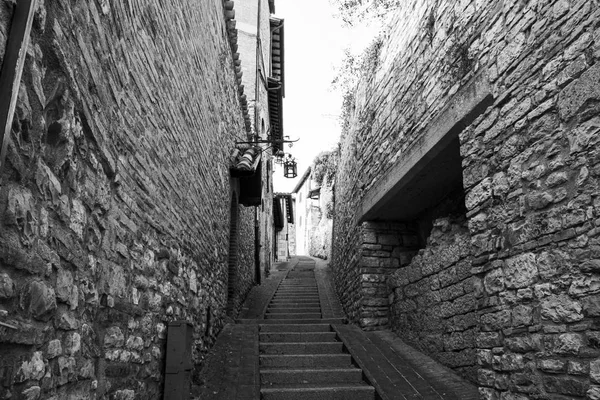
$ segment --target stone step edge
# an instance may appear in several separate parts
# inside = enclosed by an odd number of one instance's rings
[[[375,388],[367,383],[362,383],[350,384],[346,383],[334,384],[313,384],[309,383],[307,384],[279,385],[273,385],[268,388],[261,388],[262,393],[287,391],[292,392],[329,391],[337,391],[346,389],[349,390],[362,390],[375,393]]]
[[[283,369],[261,369],[259,374],[276,373],[286,374],[303,373],[308,373],[306,372],[314,373],[318,373],[323,372],[321,373],[344,372],[350,372],[354,373],[357,371],[363,371],[359,368],[355,367],[351,367],[349,368],[305,368]]]
[[[272,319],[268,320],[262,319],[237,319],[236,322],[238,324],[259,324],[257,325],[266,324],[279,324],[294,325],[317,324],[345,324],[347,320],[344,318],[321,318],[323,319],[299,320],[277,320]]]

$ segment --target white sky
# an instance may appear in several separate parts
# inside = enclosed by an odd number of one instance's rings
[[[339,138],[340,131],[338,117],[341,107],[341,94],[333,91],[331,85],[336,67],[340,66],[345,48],[351,48],[354,53],[358,53],[369,44],[374,35],[373,29],[365,27],[351,29],[343,28],[340,20],[333,17],[335,10],[327,0],[275,0],[276,17],[284,18],[285,30],[284,42],[285,96],[283,103],[283,114],[284,134],[292,140],[301,139],[290,148],[288,144],[284,145],[284,152],[292,154],[298,161],[298,177],[294,179],[284,178],[282,168],[277,166],[274,172],[274,188],[276,192],[291,192],[301,176],[320,152],[333,149]]]

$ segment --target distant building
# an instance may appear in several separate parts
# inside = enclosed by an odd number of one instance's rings
[[[296,243],[295,239],[296,235],[295,223],[294,202],[291,193],[276,193],[274,199],[274,209],[276,237],[275,247],[276,261],[281,262],[289,260],[290,256],[296,254]]]
[[[292,192],[293,197],[295,201],[295,222],[296,240],[295,255],[309,255],[308,246],[309,241],[308,237],[311,227],[311,207],[312,203],[310,200],[309,195],[311,188],[310,184],[311,168],[309,167],[301,177],[296,186]]]

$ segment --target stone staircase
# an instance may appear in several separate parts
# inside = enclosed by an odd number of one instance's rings
[[[340,319],[322,319],[318,288],[313,266],[300,263],[288,273],[287,277],[282,281],[268,306],[264,319],[259,326],[259,355],[261,392],[261,399],[270,400],[315,400],[319,399],[338,400],[374,400],[376,395],[374,387],[365,382],[362,370],[356,367],[351,355],[347,351],[332,328],[331,323],[341,323]]]

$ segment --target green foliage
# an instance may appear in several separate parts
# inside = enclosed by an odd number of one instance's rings
[[[317,184],[317,185],[322,186],[325,180],[329,181],[329,182],[333,180],[337,167],[339,156],[339,147],[333,150],[322,152],[314,159],[312,167],[313,178]]]
[[[355,95],[359,80],[364,76],[368,76],[373,74],[379,63],[379,56],[383,41],[381,35],[376,37],[360,56],[355,56],[346,48],[344,59],[331,84],[333,89],[341,92],[343,100],[340,116],[341,135],[343,138],[349,130],[350,126],[350,120],[354,111]]]
[[[400,0],[329,0],[338,10],[338,16],[346,25],[351,26],[363,21],[368,20],[381,23],[385,21],[387,16],[400,5]]]

